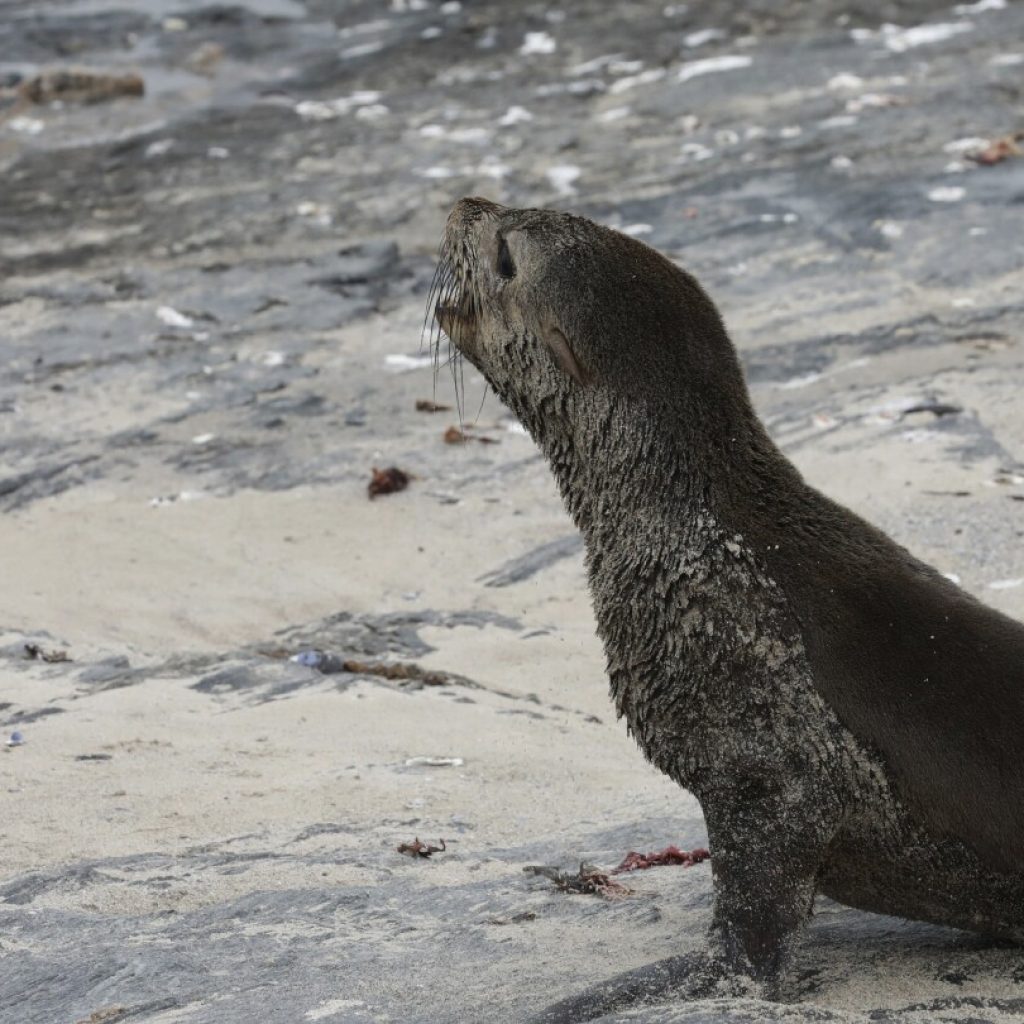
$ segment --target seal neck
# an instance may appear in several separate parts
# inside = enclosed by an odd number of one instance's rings
[[[781,472],[796,473],[764,431],[744,393],[732,409],[723,405],[721,394],[685,406],[677,401],[668,409],[624,395],[607,394],[580,399],[570,411],[571,430],[540,430],[533,432],[547,456],[571,516],[588,540],[614,541],[614,533],[641,520],[653,527],[662,524],[676,534],[697,531],[712,518],[742,530],[743,509],[771,503],[772,481]]]

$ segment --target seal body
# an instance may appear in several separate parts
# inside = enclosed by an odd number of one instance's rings
[[[451,211],[442,248],[436,315],[442,329],[519,417],[549,460],[569,512],[585,536],[590,589],[616,707],[649,760],[696,796],[706,817],[715,878],[715,959],[776,996],[817,890],[854,907],[968,929],[1005,940],[1024,941],[1024,625],[984,606],[859,517],[810,488],[772,442],[753,411],[737,357],[714,305],[693,278],[646,245],[589,221],[553,211],[509,209],[467,198]],[[544,1020],[587,1019],[578,1005]]]

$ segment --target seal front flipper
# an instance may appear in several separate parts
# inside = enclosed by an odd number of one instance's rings
[[[551,1006],[529,1020],[529,1024],[579,1024],[624,1009],[666,1001],[678,1002],[705,998],[748,995],[777,1001],[814,899],[816,875],[835,830],[834,805],[824,794],[806,793],[793,802],[793,790],[765,792],[762,779],[727,772],[719,776],[705,811],[711,841],[715,896],[714,919],[709,949],[676,956],[624,973]]]
[[[819,868],[826,859],[828,846],[838,830],[839,811],[825,789],[795,774],[788,778],[777,768],[769,788],[763,778],[721,772],[711,787],[698,794],[707,823],[715,894],[713,936],[729,971],[736,977],[749,976],[759,985],[763,999],[778,1000],[804,926],[811,914]]]
[[[620,1010],[672,999],[693,999],[742,994],[746,987],[739,979],[729,982],[727,969],[723,959],[700,950],[665,959],[615,976],[600,984],[550,1006],[528,1020],[527,1024],[580,1024]]]

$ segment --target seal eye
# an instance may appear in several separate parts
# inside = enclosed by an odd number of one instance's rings
[[[515,277],[516,273],[516,269],[511,256],[506,238],[501,238],[500,241],[497,255],[496,268],[497,272],[502,278],[511,279]]]

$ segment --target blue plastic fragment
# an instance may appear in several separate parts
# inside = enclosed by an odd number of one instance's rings
[[[316,650],[307,650],[291,656],[290,661],[312,668],[325,675],[346,672],[344,659],[336,655]]]

